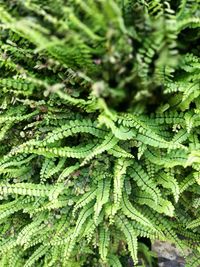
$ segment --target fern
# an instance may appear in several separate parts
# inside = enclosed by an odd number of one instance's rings
[[[109,255],[108,259],[109,257],[109,263],[112,267],[116,266],[117,267],[122,267],[122,266],[117,256],[113,255]]]
[[[187,228],[197,228],[200,224],[200,219],[198,218],[194,220],[187,225]]]
[[[107,203],[109,199],[110,187],[110,183],[109,177],[104,178],[106,179],[102,179],[98,182],[98,186],[96,192],[96,202],[94,208],[94,221],[96,224],[99,215],[102,209],[103,205]]]
[[[132,258],[135,266],[142,261],[140,248],[144,248],[143,236],[152,242],[156,239],[173,241],[184,253],[185,248],[192,249],[192,256],[186,259],[188,266],[199,266],[199,177],[200,149],[199,138],[200,116],[199,71],[200,67],[199,48],[199,1],[122,0],[96,1],[88,0],[4,1],[0,3],[0,177],[0,267],[45,266],[128,266],[127,259]]]
[[[158,188],[157,189],[155,182],[151,180],[138,163],[134,162],[134,164],[130,169],[130,175],[142,189],[151,195],[155,201],[157,203],[160,196],[160,192]]]
[[[149,220],[144,216],[135,208],[133,206],[126,196],[123,195],[122,210],[125,215],[133,220],[138,222],[142,224],[151,228],[156,231],[156,230]]]
[[[116,163],[114,169],[114,202],[116,210],[116,212],[120,204],[122,196],[122,192],[124,181],[124,177],[126,173],[126,170],[130,163],[127,161],[123,159],[119,159]]]
[[[118,215],[117,219],[116,217],[116,222],[118,226],[124,234],[127,240],[128,245],[129,249],[130,252],[134,262],[134,264],[137,264],[137,237],[135,232],[132,226],[126,218],[121,216],[122,215]]]
[[[53,192],[54,194],[55,189],[57,189],[60,187],[54,188],[50,186],[48,189],[48,187],[44,185],[40,185],[24,183],[21,183],[17,184],[13,184],[15,185],[7,184],[0,185],[1,191],[1,193],[6,195],[9,194],[15,194],[33,196],[45,197],[47,196],[52,197]]]
[[[37,262],[39,258],[46,254],[48,250],[48,246],[41,245],[36,251],[34,251],[33,255],[27,260],[24,266],[28,267],[30,266],[34,266],[34,263]]]
[[[159,176],[158,180],[160,184],[164,187],[171,189],[172,192],[174,196],[175,201],[178,202],[178,200],[180,193],[179,186],[176,180],[172,175],[170,176],[171,175],[166,175],[166,173],[160,173]]]
[[[48,144],[53,143],[58,140],[64,138],[65,138],[71,135],[75,135],[77,133],[89,133],[98,137],[101,137],[107,132],[106,129],[103,129],[97,128],[97,126],[90,121],[88,120],[84,120],[86,121],[69,121],[67,125],[62,125],[61,129],[60,127],[52,132],[46,136],[45,140],[42,140],[41,144],[39,143],[38,142],[38,146],[45,146]]]
[[[110,134],[106,136],[104,141],[98,146],[88,155],[86,157],[82,163],[81,164],[82,167],[84,165],[89,161],[95,156],[97,156],[97,155],[102,153],[103,152],[112,148],[117,144],[118,140],[119,139],[117,139],[111,134]]]
[[[74,231],[70,240],[68,244],[66,245],[65,249],[64,256],[66,260],[70,257],[72,251],[75,245],[76,239],[82,229],[83,226],[88,217],[92,214],[93,210],[90,203],[89,207],[87,204],[84,208],[83,208],[77,220],[77,222]]]
[[[82,198],[80,198],[74,207],[74,208],[73,212],[75,213],[77,209],[78,209],[85,206],[86,205],[94,199],[96,195],[96,190],[94,190],[96,189],[92,190],[89,192],[85,194],[84,195]]]
[[[107,228],[107,230],[102,228],[100,229],[99,240],[100,238],[99,246],[99,250],[101,257],[103,261],[107,261],[106,260],[108,252],[108,248],[110,240],[109,239],[109,232]]]

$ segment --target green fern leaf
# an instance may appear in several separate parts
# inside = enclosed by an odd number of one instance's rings
[[[168,174],[167,174],[163,172],[161,174],[161,171],[158,175],[158,179],[157,182],[163,186],[163,187],[171,189],[172,192],[174,196],[175,202],[178,202],[179,197],[180,193],[180,191],[179,186],[177,181],[172,175]]]
[[[110,238],[108,229],[106,229],[102,227],[100,228],[99,237],[99,252],[101,256],[101,260],[102,258],[103,262],[106,262],[107,260],[108,248],[109,246]]]
[[[110,190],[111,182],[109,178],[109,177],[104,178],[106,179],[101,179],[98,183],[98,185],[96,193],[96,202],[94,208],[94,222],[96,223],[103,206],[103,205],[107,203],[109,199],[109,194]]]
[[[39,259],[40,258],[47,253],[47,252],[49,248],[48,246],[42,245],[38,248],[37,248],[31,256],[26,262],[24,266],[25,267],[29,267],[34,266],[34,265]]]
[[[151,228],[155,231],[157,231],[150,221],[135,208],[128,199],[128,197],[124,194],[123,193],[122,202],[122,211],[125,215],[131,219],[140,223],[145,226],[147,226]]]
[[[84,165],[94,157],[98,155],[99,154],[103,153],[103,152],[108,150],[112,148],[118,143],[118,139],[114,136],[112,135],[114,134],[108,134],[105,138],[103,142],[98,146],[90,153],[89,153],[81,164],[82,167]]]
[[[125,217],[121,215],[117,215],[116,218],[115,222],[119,228],[124,234],[126,238],[128,245],[129,250],[131,254],[132,258],[134,262],[134,264],[137,264],[138,260],[137,255],[137,236],[134,229],[133,228],[131,224]]]
[[[141,187],[141,188],[152,196],[156,204],[157,202],[158,204],[160,196],[160,192],[156,185],[153,181],[153,180],[149,178],[148,174],[146,173],[145,172],[139,164],[135,161],[134,164],[129,167],[129,175],[135,180],[139,187]]]
[[[122,265],[117,256],[112,254],[109,254],[108,258],[109,260],[109,264],[113,267],[122,267]]]

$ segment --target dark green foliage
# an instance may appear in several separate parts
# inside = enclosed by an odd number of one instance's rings
[[[128,262],[124,263],[124,257],[132,257],[136,267],[138,263],[138,250],[146,255],[146,259],[151,265],[150,252],[140,241],[144,236],[152,241],[157,238],[174,242],[184,255],[186,247],[192,249],[192,257],[188,257],[188,267],[198,267],[200,263],[200,141],[200,75],[199,41],[200,37],[200,0],[178,0],[174,1],[148,0],[44,0],[0,0],[0,189],[0,267],[60,266],[67,267],[128,266]]]

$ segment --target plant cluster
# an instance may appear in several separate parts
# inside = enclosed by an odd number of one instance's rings
[[[0,0],[0,196],[0,267],[54,267],[65,266],[69,267],[128,266],[131,257],[134,266],[138,266],[138,251],[143,252],[151,265],[147,249],[142,242],[143,238],[151,239],[170,240],[184,253],[187,247],[192,250],[192,255],[187,260],[187,267],[198,267],[200,262],[200,74],[199,40],[200,36],[200,4],[199,0],[50,0]]]

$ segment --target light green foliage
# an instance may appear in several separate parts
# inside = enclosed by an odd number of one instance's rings
[[[109,236],[110,234],[108,229],[104,229],[103,226],[100,230],[99,237],[100,241],[99,239],[99,252],[103,261],[106,262],[107,260],[108,249],[110,241],[110,236]]]
[[[7,0],[0,0],[0,267],[52,267],[56,266],[71,267],[111,267],[128,266],[127,258],[132,258],[135,266],[140,263],[138,256],[143,249],[147,263],[151,264],[150,254],[140,238],[169,240],[176,244],[184,254],[185,248],[192,248],[192,257],[188,258],[187,267],[198,267],[200,255],[200,127],[200,68],[199,45],[200,33],[199,0],[97,0],[25,0],[21,1]]]
[[[129,250],[132,258],[136,265],[138,263],[137,260],[137,236],[135,231],[131,224],[126,218],[121,216],[122,215],[118,215],[117,217],[116,215],[116,223],[117,225],[121,230],[124,234],[126,238],[128,245]]]

